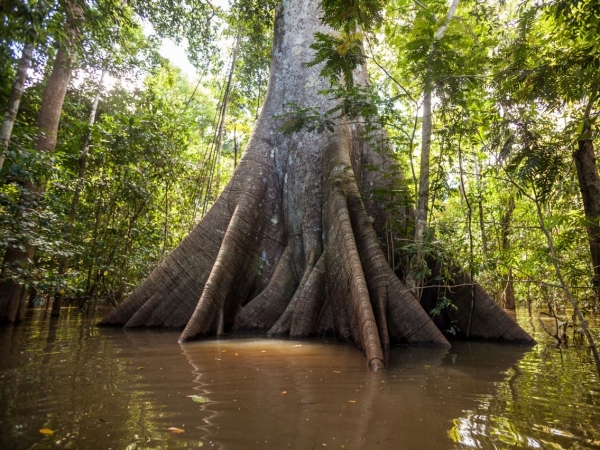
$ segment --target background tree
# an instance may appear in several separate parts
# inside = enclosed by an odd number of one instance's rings
[[[36,153],[43,155],[50,155],[54,152],[56,145],[58,128],[62,106],[71,77],[71,68],[76,56],[76,50],[81,32],[80,30],[83,13],[81,6],[73,2],[67,2],[64,9],[65,21],[65,31],[62,43],[63,47],[57,50],[52,69],[45,88],[37,120],[37,131],[34,145]],[[20,284],[9,278],[8,272],[17,269],[22,269],[33,257],[34,247],[30,242],[24,249],[12,247],[7,249],[5,253],[0,276],[3,280],[0,284],[0,321],[12,322],[23,317],[26,304],[26,289]],[[37,203],[43,195],[44,185],[40,179],[32,179],[22,184],[20,203],[22,210],[23,217],[32,216],[32,211],[37,210]]]

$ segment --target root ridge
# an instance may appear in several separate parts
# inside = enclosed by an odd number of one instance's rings
[[[368,367],[375,372],[384,368],[385,350],[396,343],[450,347],[441,331],[448,325],[442,321],[437,325],[428,314],[437,298],[433,288],[424,287],[420,301],[391,268],[378,238],[385,238],[372,222],[380,222],[385,211],[372,195],[363,195],[356,181],[361,176],[361,188],[371,183],[366,167],[376,159],[393,164],[391,158],[379,154],[357,138],[360,126],[337,124],[335,132],[324,136],[306,132],[283,137],[272,117],[280,112],[280,102],[269,89],[258,124],[232,180],[207,214],[182,242],[124,302],[102,320],[101,324],[122,324],[128,327],[151,326],[184,327],[180,341],[232,331],[261,331],[270,336],[285,335],[295,338],[334,333],[342,340],[351,341],[364,353]],[[457,286],[446,293],[459,310],[453,318],[458,328],[469,331],[471,338],[487,338],[530,343],[534,341],[463,271],[457,268],[455,279]],[[440,268],[433,261],[432,278]],[[376,179],[372,191],[383,184]],[[471,315],[471,298],[475,306]]]

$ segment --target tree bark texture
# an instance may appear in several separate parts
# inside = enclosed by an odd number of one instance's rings
[[[429,204],[429,190],[430,182],[429,178],[430,168],[430,155],[432,132],[432,92],[429,90],[425,92],[423,103],[422,139],[420,165],[418,198],[415,227],[415,242],[417,246],[417,263],[419,267],[423,260],[423,242],[426,235]]]
[[[57,52],[52,71],[44,91],[37,122],[38,132],[35,142],[35,148],[36,152],[51,153],[55,150],[60,116],[64,99],[71,77],[70,63],[67,53],[62,49]],[[0,323],[11,323],[21,321],[24,315],[26,304],[26,289],[8,276],[8,272],[15,267],[23,267],[31,262],[34,251],[32,246],[28,244],[24,250],[17,248],[8,248],[5,253],[0,276]],[[37,208],[37,204],[43,195],[44,189],[43,185],[36,181],[26,181],[22,187],[21,203],[25,215],[30,210]]]
[[[373,192],[386,186],[382,174],[367,168],[390,164],[389,156],[376,151],[361,139],[361,126],[339,123],[333,133],[320,134],[303,131],[284,136],[279,130],[283,121],[273,118],[283,113],[289,101],[326,110],[333,106],[332,102],[317,92],[329,86],[319,75],[320,68],[304,66],[314,58],[310,46],[315,32],[332,32],[320,24],[317,0],[285,0],[277,19],[269,85],[265,102],[252,136],[231,180],[208,213],[182,242],[125,301],[104,318],[100,324],[121,324],[127,327],[153,326],[182,327],[181,341],[238,331],[248,331],[295,337],[331,334],[352,342],[365,354],[369,367],[375,371],[384,365],[384,349],[392,343],[404,343],[449,346],[448,342],[414,295],[390,268],[380,243],[385,241],[385,211]],[[499,308],[488,314],[496,305],[477,285],[478,293],[475,323],[482,326],[472,336],[531,342],[531,338]],[[366,67],[359,67],[355,73],[357,82],[367,82]]]
[[[2,123],[0,127],[0,169],[2,169],[5,158],[5,153],[8,148],[12,131],[19,107],[24,88],[25,82],[27,78],[27,72],[30,66],[33,49],[33,43],[26,43],[23,48],[9,97],[7,107],[3,117]]]
[[[581,194],[583,202],[585,216],[588,221],[587,230],[593,268],[593,283],[596,293],[597,302],[600,304],[600,226],[599,222],[600,218],[600,178],[598,172],[594,150],[593,141],[591,138],[578,140],[578,148],[573,155],[575,162]]]

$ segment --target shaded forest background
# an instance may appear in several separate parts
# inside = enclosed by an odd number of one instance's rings
[[[422,240],[404,239],[406,226],[390,219],[385,247],[390,265],[406,264],[417,282],[430,276],[421,260],[429,254],[462,264],[503,306],[514,307],[515,302],[554,309],[566,305],[565,286],[586,310],[599,309],[600,252],[593,249],[600,244],[600,185],[595,159],[581,159],[582,151],[594,152],[600,82],[600,4],[592,0],[529,2],[366,0],[350,2],[324,1],[325,18],[340,34],[316,36],[317,62],[325,63],[323,74],[331,79],[331,89],[323,94],[340,98],[342,107],[326,112],[289,104],[289,115],[282,119],[282,133],[304,128],[326,129],[336,116],[359,117],[387,129],[389,143],[405,175],[402,183],[381,194],[391,211],[425,207],[426,224]],[[10,111],[15,82],[28,50],[31,56],[20,104],[9,139],[3,135],[3,159],[0,175],[0,253],[4,255],[1,279],[23,287],[30,305],[46,305],[54,299],[83,308],[122,302],[206,212],[230,178],[243,151],[265,95],[276,1],[237,0],[225,8],[206,1],[52,0],[8,0],[0,8],[0,111]],[[46,89],[61,52],[66,58],[61,67],[70,74],[54,148],[41,148],[39,122]],[[157,53],[163,37],[185,42],[198,75],[192,80]],[[355,86],[344,77],[360,59],[367,62],[372,83],[367,87]],[[348,7],[362,12],[362,32],[336,21]],[[442,297],[433,315],[453,306]],[[27,255],[17,261],[6,256],[13,250]]]

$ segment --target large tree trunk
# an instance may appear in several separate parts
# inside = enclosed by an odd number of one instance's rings
[[[365,354],[369,367],[376,370],[384,365],[384,349],[395,342],[448,346],[448,342],[414,295],[392,271],[379,242],[385,235],[385,215],[383,206],[372,193],[387,186],[381,174],[368,168],[390,164],[389,156],[377,152],[360,138],[361,127],[355,124],[338,124],[334,133],[319,134],[303,131],[287,136],[278,131],[283,121],[273,118],[283,112],[288,101],[324,109],[332,107],[331,101],[317,93],[328,85],[319,75],[319,67],[304,67],[314,56],[309,46],[316,31],[329,32],[319,21],[318,0],[288,0],[277,17],[269,86],[265,102],[252,137],[230,182],[207,214],[184,240],[125,301],[102,320],[101,324],[123,324],[128,327],[151,326],[184,327],[180,341],[232,331],[251,331],[296,337],[331,334],[355,343]],[[525,342],[534,341],[492,301],[478,285],[476,289],[472,337],[488,337]],[[360,67],[355,74],[357,82],[366,83],[366,67]],[[462,314],[468,316],[471,307],[466,306]]]

